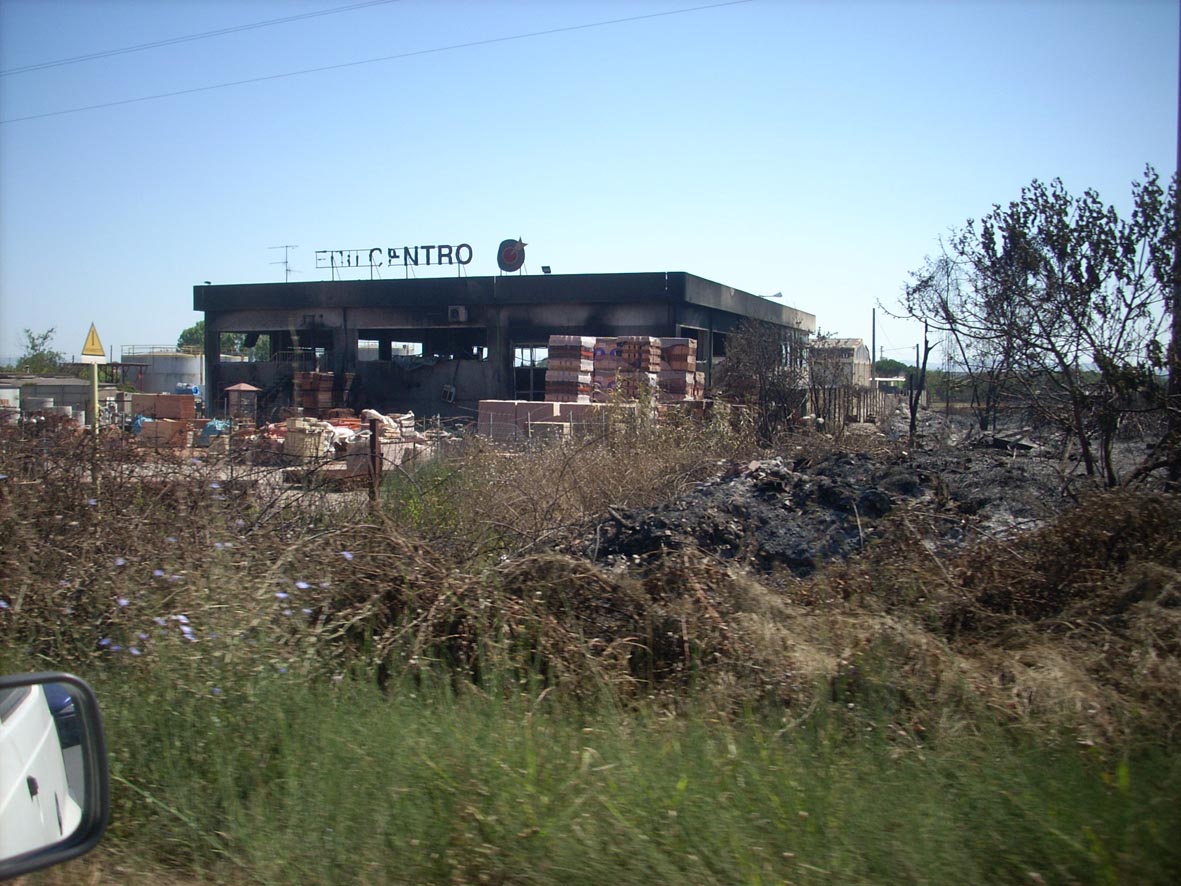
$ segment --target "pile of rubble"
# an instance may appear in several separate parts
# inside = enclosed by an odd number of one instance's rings
[[[974,446],[972,435],[946,427],[944,417],[924,412],[924,424],[929,432],[912,451],[880,434],[862,451],[820,452],[810,447],[747,463],[724,466],[716,478],[699,484],[689,495],[653,508],[630,509],[610,508],[604,518],[565,549],[602,563],[685,549],[699,549],[717,557],[767,571],[783,568],[803,578],[824,562],[845,558],[873,542],[890,526],[905,518],[920,540],[934,550],[956,546],[983,535],[1001,535],[1039,525],[1067,504],[1058,460],[1040,451],[1013,452]]]

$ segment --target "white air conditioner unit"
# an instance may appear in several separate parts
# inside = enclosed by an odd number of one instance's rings
[[[466,306],[459,306],[453,305],[448,307],[448,322],[466,322],[468,318],[468,314]]]

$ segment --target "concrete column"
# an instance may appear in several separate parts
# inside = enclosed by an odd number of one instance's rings
[[[496,392],[495,397],[507,399],[514,397],[513,372],[513,349],[509,326],[502,308],[488,308],[491,315],[487,330],[487,344],[489,353],[490,373],[493,388]]]
[[[221,416],[224,408],[220,374],[220,335],[215,319],[207,311],[204,335],[205,376],[204,385],[204,397],[206,416]]]

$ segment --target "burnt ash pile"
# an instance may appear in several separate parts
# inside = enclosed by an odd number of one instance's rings
[[[681,499],[648,509],[612,509],[578,544],[592,561],[610,564],[690,548],[767,572],[785,568],[804,578],[825,562],[850,556],[905,521],[908,533],[918,531],[928,545],[943,551],[983,536],[995,536],[1036,526],[1066,505],[1058,461],[1041,450],[982,445],[979,436],[945,425],[941,416],[925,415],[918,446],[911,452],[881,433],[865,437],[861,450],[811,455],[800,447],[792,454],[731,466]]]

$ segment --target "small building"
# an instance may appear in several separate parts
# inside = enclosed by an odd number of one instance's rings
[[[811,379],[814,386],[828,387],[847,386],[857,388],[870,388],[872,375],[872,359],[868,348],[861,338],[835,338],[818,340],[809,344],[808,353]]]

